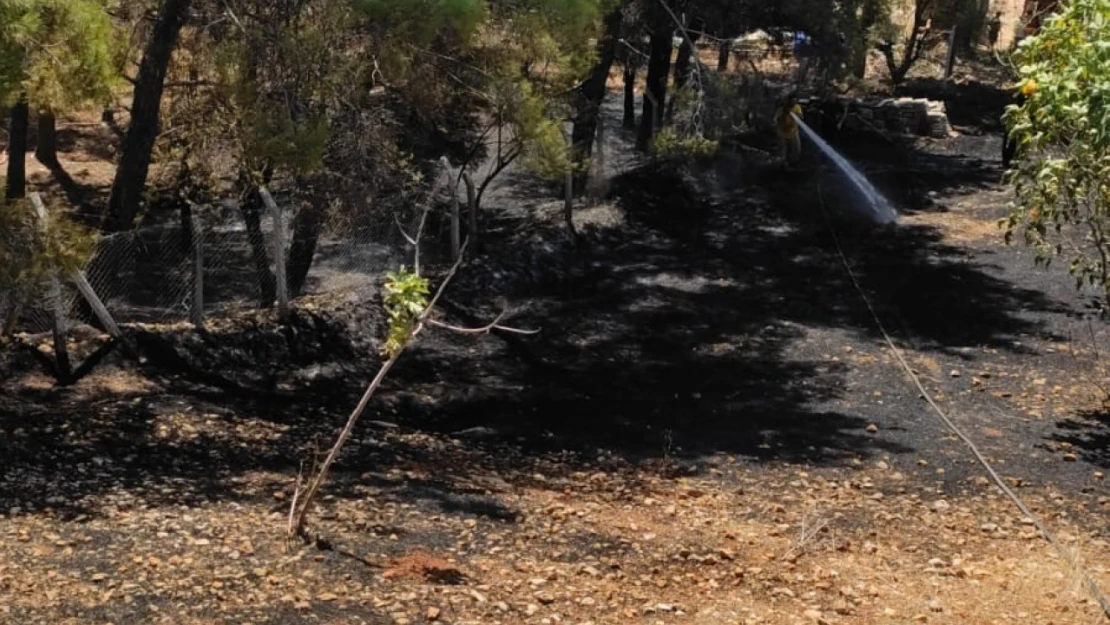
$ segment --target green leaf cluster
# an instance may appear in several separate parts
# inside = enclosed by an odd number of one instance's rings
[[[114,60],[114,27],[102,0],[0,0],[0,104],[9,105],[21,93],[25,93],[32,106],[41,111],[57,112],[106,99],[117,79]]]
[[[34,285],[54,273],[64,274],[83,268],[97,248],[97,234],[64,216],[57,211],[49,211],[46,225],[40,224],[36,217],[30,202],[26,200],[0,201],[0,289],[12,289]]]
[[[1004,117],[1011,137],[1017,144],[1017,159],[1008,175],[1018,197],[1004,225],[1008,242],[1017,233],[1036,250],[1038,262],[1048,264],[1053,258],[1064,254],[1078,285],[1095,285],[1110,294],[1110,105],[1110,0],[1075,0],[1066,4],[1059,14],[1047,20],[1039,34],[1023,41],[1015,55],[1024,103],[1009,107]]]
[[[384,287],[384,305],[387,315],[388,324],[387,333],[382,349],[383,357],[390,358],[396,356],[407,344],[411,337],[417,321],[427,305],[430,291],[428,280],[402,266],[398,271],[388,273]]]
[[[703,158],[715,155],[719,147],[718,142],[704,137],[697,133],[681,133],[672,126],[667,126],[657,133],[652,143],[652,155],[655,159],[667,161],[679,161]]]

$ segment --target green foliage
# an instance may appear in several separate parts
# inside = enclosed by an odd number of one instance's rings
[[[448,33],[463,40],[473,36],[488,17],[488,8],[485,0],[352,0],[355,7],[369,18],[370,22],[381,31],[404,37],[408,42],[419,45],[425,45],[436,37]]]
[[[571,151],[563,131],[561,117],[547,98],[536,94],[530,82],[522,82],[514,88],[510,86],[508,100],[505,104],[505,121],[511,125],[523,152],[524,164],[529,170],[544,178],[554,180],[560,179],[573,168]]]
[[[114,29],[103,1],[97,0],[0,0],[0,103],[7,105],[23,90],[27,93],[31,105],[39,110],[56,112],[106,98],[116,79],[113,55]]]
[[[299,174],[312,172],[322,166],[329,135],[328,119],[322,115],[314,115],[301,120],[295,120],[285,111],[255,103],[243,110],[242,127],[242,140],[250,159],[264,161],[277,168]]]
[[[672,126],[667,126],[656,134],[652,146],[652,154],[654,158],[662,160],[683,160],[703,158],[715,155],[719,147],[718,142],[704,137],[698,134],[681,134]]]
[[[1039,35],[1024,40],[1016,54],[1025,104],[1009,107],[1005,117],[1009,133],[1018,146],[1018,159],[1009,174],[1018,198],[1005,222],[1007,242],[1016,231],[1036,250],[1038,262],[1046,264],[1061,253],[1067,257],[1078,287],[1084,283],[1100,287],[1110,297],[1110,106],[1110,17],[1110,0],[1073,0],[1055,17],[1046,21]]]
[[[64,274],[83,267],[96,249],[97,238],[96,233],[53,211],[48,211],[48,220],[44,227],[38,222],[30,202],[26,200],[6,201],[0,199],[0,289],[18,288],[35,284],[55,272]]]
[[[595,50],[589,39],[599,36],[603,11],[609,3],[596,0],[525,0],[504,16],[500,23],[519,58],[530,76],[538,73],[562,89],[568,88],[588,72],[594,60]]]
[[[366,22],[374,40],[374,62],[381,73],[377,80],[396,85],[412,76],[422,60],[426,62],[428,58],[417,58],[417,53],[434,47],[440,51],[466,49],[490,17],[486,0],[351,0],[356,9],[367,18]]]
[[[173,92],[165,124],[175,130],[158,146],[161,156],[180,163],[194,177],[209,180],[212,187],[222,178],[235,178],[240,170],[256,178],[264,169],[276,176],[304,176],[323,170],[335,132],[335,119],[359,104],[371,66],[357,51],[356,15],[347,0],[328,0],[275,6],[267,0],[239,0],[232,5],[238,19],[236,26],[217,38],[208,38],[206,31],[185,31],[170,78],[183,83],[201,79],[212,86]]]
[[[427,305],[430,291],[427,279],[407,270],[402,266],[398,271],[388,273],[384,289],[384,305],[388,319],[388,327],[386,339],[382,349],[383,356],[390,358],[396,356],[407,344],[411,337],[417,321]]]

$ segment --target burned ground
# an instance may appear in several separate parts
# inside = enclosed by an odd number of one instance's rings
[[[1106,581],[1106,418],[1100,403],[1102,321],[1058,270],[1036,270],[1026,249],[1002,247],[994,221],[1006,211],[994,135],[937,141],[838,137],[838,144],[904,211],[895,228],[864,228],[843,218],[850,200],[816,161],[802,173],[782,174],[741,156],[683,168],[648,164],[614,180],[609,203],[586,210],[609,215],[572,242],[558,223],[558,202],[519,206],[502,194],[480,249],[449,291],[441,313],[449,323],[479,324],[506,304],[515,311],[506,323],[542,331],[536,336],[429,333],[401,360],[344,453],[312,524],[332,549],[285,544],[281,537],[293,479],[326,446],[376,366],[380,321],[373,309],[304,302],[284,330],[265,313],[237,318],[201,338],[182,328],[144,327],[131,330],[142,364],[122,351],[73,388],[55,388],[22,356],[6,356],[0,412],[0,534],[0,600],[12,622],[490,622],[701,623],[890,622],[897,618],[933,622],[1075,622],[1093,614],[1064,566],[984,480],[965,448],[946,431],[898,367],[842,263],[841,250],[881,321],[939,403],[976,439],[1001,472]]]

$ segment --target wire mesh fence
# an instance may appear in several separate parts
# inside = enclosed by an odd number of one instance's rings
[[[117,324],[170,324],[202,320],[236,311],[273,307],[280,259],[288,275],[292,247],[307,234],[297,231],[298,210],[319,210],[319,207],[299,206],[288,195],[274,194],[278,212],[262,210],[253,215],[232,200],[147,216],[137,230],[100,236],[95,251],[82,270],[88,282]],[[382,288],[384,273],[406,263],[411,267],[412,247],[400,230],[415,232],[417,214],[411,209],[404,216],[390,211],[336,210],[317,226],[308,271],[294,297],[300,296],[335,295],[350,299],[370,299]],[[50,284],[34,283],[0,291],[0,322],[5,330],[33,334],[51,332],[60,313],[67,328],[76,323],[95,323],[92,311],[72,280],[60,275],[60,306],[49,298]],[[422,265],[427,269],[445,258],[435,230],[422,241]]]
[[[76,287],[84,280],[116,325],[200,323],[238,311],[275,307],[282,275],[295,307],[297,298],[329,296],[347,301],[365,301],[379,296],[388,271],[416,265],[414,238],[419,240],[419,272],[431,276],[451,265],[458,242],[451,224],[453,209],[463,231],[470,227],[468,192],[460,173],[446,165],[421,190],[391,198],[345,197],[326,207],[298,195],[296,188],[264,192],[262,206],[228,199],[205,205],[151,206],[135,230],[102,235],[76,280],[73,274],[56,276],[61,293],[53,298],[54,278],[0,291],[0,331],[32,334],[65,331],[80,323],[106,329],[95,304]],[[596,150],[591,164],[589,196],[604,196],[604,182],[627,165],[630,138],[599,123]],[[471,173],[477,181],[496,174],[479,168]]]

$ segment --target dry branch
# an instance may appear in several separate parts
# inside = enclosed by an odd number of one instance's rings
[[[503,326],[499,323],[508,313],[503,311],[493,322],[484,327],[471,329],[455,327],[433,320],[431,316],[443,294],[463,263],[469,242],[469,237],[461,246],[459,256],[441,282],[431,299],[417,318],[404,345],[391,356],[380,368],[365,390],[318,470],[304,482],[305,486],[301,487],[302,480],[299,474],[291,507],[287,531],[289,535],[305,537],[305,522],[314,500],[327,478],[329,471],[378,388],[405,350],[427,326],[431,325],[469,334],[486,333],[494,329],[523,334],[535,334],[540,330],[524,330]]]

